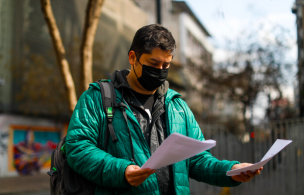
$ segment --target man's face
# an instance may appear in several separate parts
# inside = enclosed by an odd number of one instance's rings
[[[141,55],[140,59],[136,59],[134,66],[136,73],[138,77],[141,77],[142,71],[142,67],[141,65],[145,65],[150,66],[154,68],[161,69],[166,69],[170,67],[170,64],[172,60],[172,55],[170,51],[166,51],[159,48],[154,48],[156,49],[153,49],[151,54],[145,54],[145,53]],[[140,61],[140,64],[139,63]]]
[[[149,94],[154,93],[157,88],[162,84],[166,78],[167,70],[164,73],[164,69],[168,69],[172,60],[172,55],[170,51],[166,51],[159,48],[156,48],[152,50],[151,54],[142,54],[140,58],[138,59],[134,51],[132,49],[129,53],[129,61],[131,65],[131,71],[127,78],[128,82],[132,89],[143,94]],[[145,70],[144,73],[144,77],[142,77],[143,69]]]

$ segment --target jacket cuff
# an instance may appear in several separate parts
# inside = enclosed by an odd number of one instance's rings
[[[238,182],[232,179],[231,176],[226,176],[230,178],[230,183],[229,181],[230,185],[229,187],[234,187],[238,186],[243,182]],[[231,161],[231,164],[228,170],[226,171],[230,171],[235,164],[240,164],[240,162],[238,161]]]
[[[131,161],[125,161],[125,163],[124,161],[120,167],[120,171],[118,172],[122,175],[119,175],[117,179],[118,179],[119,187],[122,188],[126,188],[131,186],[127,181],[125,177],[125,171],[128,166],[133,164],[133,162]]]

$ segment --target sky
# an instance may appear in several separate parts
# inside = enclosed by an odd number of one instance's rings
[[[279,24],[290,30],[291,35],[296,39],[296,32],[295,15],[291,13],[291,8],[295,0],[214,0],[210,1],[204,0],[186,0],[187,3],[212,36],[212,41],[215,45],[219,45],[227,38],[235,38],[240,32],[246,28],[250,28],[255,25],[261,23],[269,25]]]
[[[277,25],[281,26],[289,30],[289,34],[288,45],[290,46],[290,50],[287,55],[288,60],[295,63],[295,65],[292,71],[286,75],[289,80],[288,86],[283,86],[283,95],[292,101],[294,100],[293,83],[296,78],[296,73],[297,47],[296,16],[291,12],[291,8],[295,0],[211,0],[185,0],[186,2],[211,35],[210,41],[214,46],[215,48],[213,57],[215,62],[219,62],[225,59],[226,54],[225,49],[225,39],[233,40],[237,39],[238,35],[245,29],[252,29],[256,27],[260,24],[262,24],[270,31],[266,32],[271,36],[271,27]],[[265,97],[261,96],[257,101],[259,105],[255,107],[255,115],[260,118],[264,116],[264,109],[267,104]],[[272,95],[275,97],[276,93]]]

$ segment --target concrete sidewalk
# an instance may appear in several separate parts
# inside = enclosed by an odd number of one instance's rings
[[[0,195],[8,194],[13,195],[45,195],[50,194],[50,181],[49,183],[50,177],[45,173],[40,173],[40,174],[28,176],[22,176],[12,177],[0,178]]]

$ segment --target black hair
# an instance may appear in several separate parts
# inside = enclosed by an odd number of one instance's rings
[[[128,55],[132,49],[135,53],[137,58],[140,59],[141,55],[145,53],[150,54],[151,54],[153,49],[157,48],[157,47],[163,50],[170,51],[173,56],[176,49],[176,45],[175,40],[172,35],[170,31],[161,25],[157,24],[152,24],[143,27],[138,30],[135,35],[133,39],[132,44],[128,53]]]

